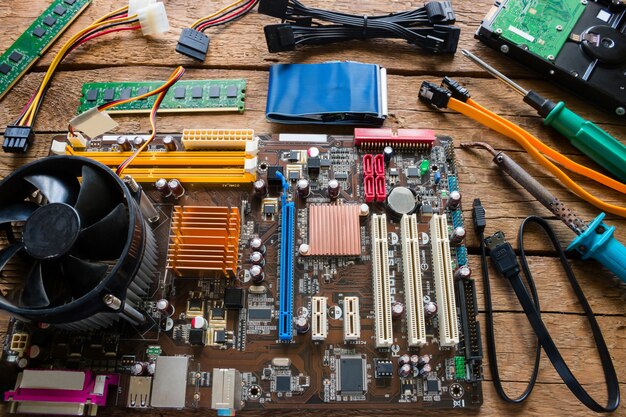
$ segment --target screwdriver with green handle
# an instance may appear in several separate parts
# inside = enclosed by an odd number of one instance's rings
[[[622,182],[626,182],[626,146],[592,122],[584,119],[567,108],[563,102],[556,103],[543,97],[535,92],[526,90],[475,55],[466,50],[462,49],[462,54],[473,62],[516,91],[524,97],[524,102],[533,107],[544,120],[545,124],[553,128],[564,136],[578,149],[604,168]]]

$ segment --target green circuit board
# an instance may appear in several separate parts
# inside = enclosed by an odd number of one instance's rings
[[[53,0],[51,4],[3,54],[0,58],[0,98],[4,96],[11,88],[68,27],[93,0]]]
[[[529,51],[538,55],[545,59],[554,60],[567,40],[573,28],[585,9],[586,3],[579,0],[509,0],[502,3],[492,24],[493,30],[505,39],[518,45],[526,45]]]
[[[159,108],[159,112],[209,112],[218,111],[239,112],[243,113],[245,104],[246,80],[242,79],[224,79],[220,80],[180,80],[170,88]],[[84,112],[93,107],[101,105],[111,101],[133,97],[144,94],[161,86],[166,81],[146,81],[144,82],[108,82],[86,83],[83,87],[77,114]],[[112,114],[135,113],[146,113],[150,111],[157,96],[145,98],[116,106],[107,111]]]

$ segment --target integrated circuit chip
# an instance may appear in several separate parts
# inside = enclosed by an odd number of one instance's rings
[[[279,376],[276,376],[276,392],[287,393],[287,392],[291,392],[291,376],[288,376],[283,375]]]
[[[251,321],[270,321],[272,317],[272,312],[270,308],[249,308],[248,311],[248,319]]]
[[[343,356],[339,358],[337,371],[338,375],[338,392],[344,395],[348,394],[361,395],[367,391],[366,366],[365,360],[361,357],[348,356]]]

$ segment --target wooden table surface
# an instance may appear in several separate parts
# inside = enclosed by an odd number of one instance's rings
[[[43,104],[36,126],[37,137],[33,148],[25,155],[0,154],[0,176],[5,176],[24,163],[47,155],[51,135],[64,132],[78,104],[82,83],[89,81],[131,81],[164,79],[179,64],[188,69],[185,78],[223,78],[242,77],[248,80],[246,110],[244,115],[163,115],[158,118],[159,131],[178,132],[187,127],[229,128],[252,128],[259,132],[285,132],[350,133],[350,129],[337,127],[287,126],[267,123],[264,116],[269,67],[276,63],[314,63],[332,60],[351,60],[379,64],[387,68],[389,76],[389,116],[385,127],[431,128],[454,137],[456,141],[483,140],[507,152],[558,197],[586,219],[594,218],[599,211],[562,187],[556,179],[539,166],[515,143],[452,111],[435,111],[417,101],[418,88],[423,80],[438,82],[446,75],[454,77],[469,88],[475,100],[515,122],[572,159],[597,168],[566,141],[544,126],[533,110],[522,103],[519,96],[491,78],[458,53],[454,56],[431,56],[401,41],[352,42],[330,46],[306,47],[291,53],[271,54],[267,52],[262,27],[277,20],[253,12],[239,22],[207,31],[212,40],[205,63],[198,63],[174,51],[181,29],[200,17],[226,4],[229,0],[205,1],[166,0],[166,6],[172,30],[161,37],[150,39],[131,33],[111,35],[89,43],[69,56],[62,65]],[[606,397],[602,370],[582,310],[561,271],[557,260],[540,235],[529,240],[530,261],[540,294],[543,318],[570,366],[588,391],[603,401]],[[466,220],[470,218],[469,201],[480,196],[487,211],[488,231],[502,230],[513,242],[521,219],[532,214],[547,216],[547,211],[527,193],[502,175],[485,152],[469,152],[457,149],[460,185],[465,197]],[[572,110],[593,121],[626,143],[626,123],[596,110],[584,101],[542,79],[529,70],[489,49],[473,38],[476,28],[492,4],[493,0],[455,0],[454,6],[462,32],[459,48],[469,49],[514,78],[521,84],[549,97],[566,101]],[[526,319],[511,290],[504,280],[493,278],[492,288],[500,366],[506,389],[519,393],[529,376],[535,341]],[[626,288],[596,263],[573,260],[572,264],[600,325],[614,361],[622,390],[626,392]],[[479,412],[446,412],[441,415],[520,416],[577,416],[592,415],[568,390],[544,355],[536,387],[530,400],[519,406],[508,406],[498,398],[492,386],[488,363],[485,357],[484,405]],[[47,0],[22,1],[0,1],[0,50],[5,50],[47,6]],[[39,82],[61,43],[57,43],[0,103],[0,129],[14,120]],[[305,4],[360,14],[370,14],[422,7],[423,1],[325,0],[306,0]],[[62,41],[100,16],[124,5],[124,0],[96,0],[63,37]],[[119,132],[149,132],[148,116],[115,117],[120,124]],[[478,244],[469,230],[470,263],[475,272],[482,321],[483,294],[479,271]],[[583,187],[612,203],[625,205],[624,196],[575,176]],[[626,221],[609,214],[606,221],[618,227],[617,238],[626,242]],[[559,222],[549,217],[564,244],[570,241],[573,235]],[[168,416],[199,415],[195,410],[183,411],[153,410],[150,415]],[[99,415],[148,415],[123,409],[101,409]],[[299,409],[271,415],[301,415]],[[626,415],[626,406],[622,405],[613,415]],[[0,329],[6,328],[6,316],[0,316]],[[353,415],[373,414],[365,410],[355,410]],[[212,411],[202,410],[203,415],[212,415]]]

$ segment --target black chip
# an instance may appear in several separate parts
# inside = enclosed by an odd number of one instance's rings
[[[284,171],[283,167],[277,166],[270,166],[267,172],[268,184],[273,187],[281,187],[282,185],[282,180],[277,176],[277,172],[279,172],[284,175]]]
[[[57,19],[52,16],[48,16],[44,18],[43,22],[46,26],[51,27],[56,23]]]
[[[203,301],[200,299],[190,299],[188,302],[188,310],[191,311],[195,311],[197,312],[202,311],[203,307]]]
[[[320,163],[321,168],[326,168],[326,169],[331,167],[331,161],[328,159],[322,159],[321,158]]]
[[[318,157],[309,157],[307,161],[307,165],[309,173],[310,172],[315,172],[319,171],[321,163],[320,158]]]
[[[222,320],[225,316],[225,310],[222,308],[214,308],[211,310],[211,314],[212,318],[222,318]]]
[[[186,90],[185,87],[176,87],[174,91],[174,98],[177,99],[184,99],[186,94]]]
[[[365,392],[363,366],[363,358],[341,358],[340,360],[340,390],[342,394],[347,393],[361,393]]]
[[[226,288],[224,292],[224,304],[227,309],[239,309],[243,308],[244,296],[243,289],[239,288]]]
[[[408,167],[406,171],[406,176],[409,177],[418,177],[420,176],[418,167]]]
[[[223,330],[219,330],[214,332],[214,342],[220,344],[225,344],[226,342],[226,332]]]
[[[391,361],[387,360],[379,359],[375,359],[375,378],[391,378],[393,375],[393,365]]]
[[[77,1],[75,0],[64,0],[64,3],[70,6],[74,4]]]
[[[291,392],[291,376],[284,376],[280,375],[282,376],[276,376],[276,392],[287,393],[287,392]]]
[[[205,345],[205,331],[201,329],[190,329],[189,332],[189,343],[192,345]]]
[[[337,180],[347,180],[348,178],[348,174],[345,172],[336,172],[338,173],[334,173],[334,178]]]
[[[291,162],[297,162],[299,161],[299,157],[300,153],[296,151],[291,151],[289,155],[288,160]]]
[[[60,5],[58,5],[58,6],[54,8],[53,12],[58,15],[61,16],[63,16],[66,12],[67,9],[64,7]]]
[[[201,99],[203,96],[203,88],[200,86],[196,86],[192,88],[192,90],[191,95],[193,99]]]
[[[140,87],[137,91],[137,95],[141,95],[145,94],[149,92],[149,88],[147,87]],[[145,100],[148,98],[144,98],[140,100]]]
[[[237,97],[237,87],[235,86],[227,86],[226,91],[226,95],[228,98],[232,98]]]
[[[300,178],[300,173],[297,171],[289,171],[289,179],[292,181],[294,181]]]
[[[47,32],[45,29],[38,27],[31,33],[35,36],[39,38],[43,37],[46,33]]]
[[[265,204],[263,208],[263,214],[266,216],[270,216],[275,214],[276,210],[276,209],[275,205],[271,204]]]
[[[428,393],[439,393],[440,389],[440,381],[437,379],[427,379],[426,384],[426,389]]]
[[[103,100],[109,102],[109,101],[113,101],[115,92],[115,90],[111,88],[107,89],[106,89],[103,94]]]
[[[219,98],[221,94],[221,90],[219,86],[211,86],[209,89],[209,97],[212,98]]]
[[[267,308],[249,308],[248,310],[248,314],[249,320],[264,321],[270,321],[271,319],[271,309]]]
[[[88,90],[86,94],[86,100],[90,102],[93,102],[97,100],[98,92],[98,90],[94,89],[90,89],[92,90]]]
[[[120,95],[120,99],[126,99],[130,98],[132,93],[132,89],[130,88],[125,88],[121,90]]]
[[[16,63],[20,61],[22,58],[24,56],[20,53],[16,51],[15,51],[9,56],[9,60]]]
[[[3,64],[0,64],[0,73],[4,75],[8,74],[10,72],[11,68],[12,67],[5,63],[1,63]]]

